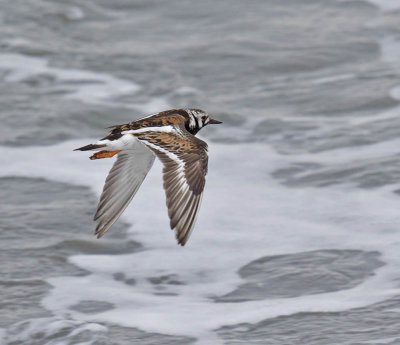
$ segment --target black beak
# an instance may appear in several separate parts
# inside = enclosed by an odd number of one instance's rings
[[[223,122],[213,119],[210,118],[209,124],[220,124]]]

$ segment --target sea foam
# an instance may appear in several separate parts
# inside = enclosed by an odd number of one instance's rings
[[[337,185],[333,188],[290,188],[281,185],[270,176],[274,170],[289,166],[295,157],[276,154],[269,146],[261,144],[232,145],[211,143],[209,171],[202,207],[191,239],[185,247],[177,246],[169,225],[162,186],[161,165],[157,162],[122,219],[131,224],[129,236],[143,245],[145,250],[133,254],[113,255],[75,255],[69,259],[72,263],[92,273],[84,277],[58,277],[47,280],[54,288],[42,302],[43,306],[56,315],[68,315],[76,320],[88,322],[107,322],[154,332],[197,337],[199,344],[219,343],[213,331],[222,326],[243,323],[254,323],[268,318],[302,312],[337,311],[363,306],[386,299],[398,293],[399,235],[398,197],[393,194],[394,186],[371,190],[361,190],[352,185]],[[253,260],[268,255],[286,254],[333,248],[338,249],[356,249],[381,252],[386,265],[378,269],[375,275],[353,288],[334,292],[287,298],[275,298],[237,303],[216,303],[214,298],[230,292],[243,282],[236,271]],[[89,161],[86,154],[71,150],[93,140],[88,140],[71,141],[49,147],[0,148],[4,163],[0,176],[34,176],[90,187],[99,195],[112,160]],[[114,305],[114,309],[88,315],[69,308],[84,300],[106,301]],[[369,151],[392,154],[397,142],[367,146]],[[354,159],[350,149],[335,151],[335,161]],[[321,164],[326,164],[325,155],[311,154],[301,158]],[[116,272],[136,280],[133,286],[113,278]],[[153,278],[174,280],[174,283],[152,284]]]
[[[66,97],[79,100],[88,103],[101,103],[116,97],[134,93],[138,91],[140,87],[135,83],[131,81],[118,78],[109,74],[76,69],[66,69],[49,66],[49,62],[45,58],[9,53],[0,54],[0,71],[5,71],[5,82],[20,82],[46,75],[49,79],[54,78],[58,81],[53,86],[52,92],[56,91],[66,93]]]

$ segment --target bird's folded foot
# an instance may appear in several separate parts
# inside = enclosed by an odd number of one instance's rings
[[[99,151],[93,154],[90,158],[92,160],[106,158],[110,158],[114,156],[114,155],[119,153],[121,151],[119,150],[113,151],[109,151],[101,150],[103,151]]]

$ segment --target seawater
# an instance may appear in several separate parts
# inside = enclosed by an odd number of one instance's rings
[[[399,184],[399,66],[400,47],[399,6],[394,1],[339,1],[253,2],[251,7],[238,2],[201,2],[157,4],[121,1],[64,4],[56,1],[2,2],[0,21],[0,101],[2,105],[0,189],[1,289],[0,339],[2,344],[163,344],[395,344],[399,342]],[[209,143],[209,170],[205,192],[196,227],[186,247],[177,246],[167,218],[160,162],[156,163],[131,205],[102,240],[94,239],[92,216],[112,160],[89,161],[87,153],[71,151],[104,135],[106,126],[130,121],[168,107],[202,107],[225,124],[203,129],[198,135]]]

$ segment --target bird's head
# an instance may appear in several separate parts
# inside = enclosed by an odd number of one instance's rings
[[[223,122],[210,118],[209,116],[206,112],[200,109],[196,109],[192,108],[186,110],[189,116],[189,119],[187,123],[186,127],[189,132],[194,135],[202,128],[209,124],[220,124]]]

